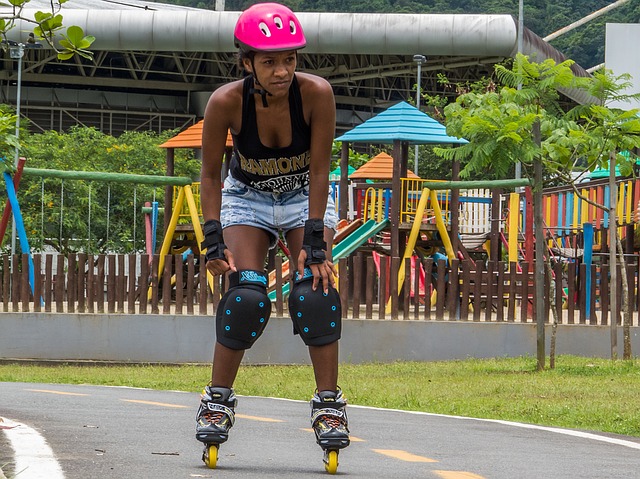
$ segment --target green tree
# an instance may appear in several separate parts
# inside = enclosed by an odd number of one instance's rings
[[[496,68],[496,76],[503,86],[485,93],[469,92],[445,108],[448,134],[467,138],[471,143],[452,149],[437,148],[435,152],[451,160],[469,159],[462,173],[467,176],[489,168],[503,174],[516,162],[521,162],[527,176],[534,179],[534,200],[537,206],[541,201],[542,175],[531,175],[531,171],[543,166],[550,177],[559,178],[572,184],[576,193],[580,194],[570,173],[580,164],[587,169],[607,167],[611,152],[640,148],[640,120],[637,110],[624,111],[607,107],[608,101],[633,98],[621,92],[628,87],[625,77],[612,77],[609,71],[587,78],[575,76],[570,68],[573,62],[567,61],[557,64],[551,60],[540,63],[533,63],[523,56],[518,54],[512,68],[500,64]],[[591,95],[592,102],[565,112],[558,105],[558,92],[559,88],[577,88]],[[632,152],[628,158],[621,155],[613,156],[623,171],[629,171],[636,158]],[[543,258],[542,238],[539,234],[536,238],[536,258]],[[541,210],[536,215],[536,230],[541,231]],[[539,366],[544,366],[544,357],[539,356]]]
[[[32,247],[37,250],[47,247],[62,253],[83,251],[93,253],[112,251],[123,253],[144,250],[144,219],[141,209],[145,201],[157,201],[164,207],[164,187],[95,181],[47,179],[24,175],[18,193],[27,231]],[[83,171],[153,175],[165,175],[165,151],[158,146],[177,132],[169,131],[158,134],[150,132],[127,132],[117,138],[102,133],[93,128],[74,127],[67,133],[48,132],[26,136],[24,152],[27,159],[26,167],[70,171]],[[199,172],[199,162],[190,150],[177,150],[175,175],[197,179]]]
[[[32,18],[23,14],[24,8],[30,0],[9,0],[11,11],[0,16],[0,35],[4,38],[3,47],[6,48],[9,43],[7,36],[8,32],[15,28],[18,20],[25,21],[33,25],[34,38],[45,42],[56,51],[59,60],[67,60],[77,54],[86,58],[92,58],[92,53],[88,50],[95,40],[93,36],[85,35],[83,29],[77,26],[70,26],[65,30],[63,23],[63,16],[60,12],[62,6],[68,0],[51,0],[49,9],[45,11],[37,11]]]

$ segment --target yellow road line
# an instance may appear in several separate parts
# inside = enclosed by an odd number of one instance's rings
[[[433,472],[443,479],[485,479],[484,477],[473,473],[462,471],[449,471],[437,470]]]
[[[165,407],[174,408],[188,408],[189,406],[174,404],[157,402],[140,400],[124,399],[120,399],[121,401],[126,402],[142,404],[149,405]]]
[[[350,441],[353,442],[366,442],[365,440],[354,436],[349,436]],[[302,431],[313,433],[314,432],[313,429],[309,428],[301,428]]]
[[[241,414],[236,414],[236,418],[246,419],[256,421],[265,422],[276,423],[285,422],[285,421],[277,419],[271,418],[254,416]]]
[[[407,462],[433,463],[438,461],[430,458],[413,454],[406,451],[398,450],[372,449],[374,452],[390,457]]]
[[[35,389],[26,389],[27,391],[45,393],[61,395],[78,396],[89,396],[89,394],[80,393],[76,393],[60,391],[51,390]]]

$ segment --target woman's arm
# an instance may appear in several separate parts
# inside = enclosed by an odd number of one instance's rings
[[[326,80],[312,75],[303,75],[304,81],[301,86],[303,101],[311,130],[310,162],[309,169],[310,184],[309,189],[309,219],[323,220],[326,211],[329,188],[329,175],[332,145],[335,132],[336,110],[332,88]],[[321,280],[325,292],[329,285],[335,287],[335,269],[331,260],[326,260],[322,263],[309,265],[314,276],[314,290]],[[298,259],[298,270],[301,275],[308,255],[303,248]]]
[[[215,234],[214,238],[223,244],[222,235],[219,224],[222,195],[221,191],[222,185],[221,172],[228,130],[234,126],[235,113],[238,107],[234,83],[224,86],[215,91],[209,99],[205,112],[202,136],[202,159],[200,197],[202,211],[205,224],[205,233],[208,231]],[[208,259],[207,264],[208,270],[213,274],[222,274],[230,269],[235,270],[233,257],[228,249],[223,249],[218,256],[224,254],[224,258]]]

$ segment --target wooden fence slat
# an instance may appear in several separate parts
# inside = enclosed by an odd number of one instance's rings
[[[95,268],[95,259],[94,255],[88,255],[87,262],[87,287],[86,291],[87,297],[87,313],[94,313],[95,309],[95,283],[96,279]]]
[[[65,256],[59,253],[57,256],[56,274],[54,292],[56,304],[56,312],[64,312],[64,299],[66,287],[65,282],[65,275],[64,271],[65,263]]]
[[[601,280],[604,285],[601,289],[600,293],[601,305],[601,325],[609,325],[609,294],[610,290],[608,286],[606,286],[609,282],[605,279],[609,277],[609,264],[602,264],[600,270],[600,275],[603,279]]]
[[[504,313],[505,291],[505,282],[506,278],[505,269],[506,263],[503,261],[499,261],[497,264],[497,274],[496,278],[497,282],[496,287],[496,322],[504,322]]]
[[[275,303],[276,309],[276,314],[282,317],[284,310],[284,305],[283,292],[284,280],[282,272],[284,262],[282,256],[276,254],[275,261],[276,268],[275,271],[275,285],[276,299]],[[289,262],[290,274],[295,274],[291,269],[291,264]]]
[[[495,261],[487,261],[486,280],[486,289],[485,312],[485,322],[491,322],[492,318],[492,314],[494,297],[494,281]]]
[[[195,259],[193,254],[188,254],[186,262],[187,269],[186,284],[186,311],[189,316],[194,314],[195,280],[195,267],[194,263]]]
[[[385,308],[386,310],[387,292],[387,276],[386,272],[389,271],[387,267],[389,259],[387,256],[382,255],[380,258],[380,273],[379,277],[378,298],[378,304],[379,308],[378,319],[385,319],[386,317]]]
[[[10,263],[11,259],[9,255],[6,254],[2,255],[3,273],[2,278],[3,276],[2,292],[3,312],[9,312],[9,304],[11,296],[11,278],[10,274],[11,272],[11,265]]]
[[[52,299],[53,277],[53,255],[47,254],[45,260],[45,286],[44,290],[45,308],[45,312],[52,312]]]
[[[208,279],[208,275],[206,267],[206,259],[204,255],[200,255],[199,268],[199,274],[198,274],[200,294],[199,297],[199,315],[208,315],[208,300],[209,290]]]
[[[372,319],[373,315],[373,305],[375,297],[375,290],[374,285],[376,285],[377,281],[375,269],[375,265],[372,256],[367,256],[366,260],[365,299],[366,306],[365,307],[365,319]]]
[[[579,295],[578,301],[579,315],[579,324],[586,324],[586,299],[585,295]],[[582,262],[579,266],[579,287],[580,291],[585,291],[586,283],[586,277],[587,265]]]
[[[555,296],[554,301],[555,313],[559,319],[559,322],[562,322],[563,310],[563,299],[562,278],[563,280],[562,270],[563,266],[561,262],[557,262],[553,265],[554,277],[553,279],[555,288]]]
[[[411,258],[404,258],[404,276],[405,278],[403,290],[403,300],[402,304],[403,316],[403,320],[409,320],[409,312],[411,296]]]
[[[423,260],[423,265],[425,272],[425,301],[424,320],[431,320],[431,305],[432,283],[432,275],[434,263],[433,259],[430,257]]]
[[[67,312],[74,313],[75,311],[77,287],[77,278],[76,271],[77,265],[76,254],[70,253],[67,257],[67,289],[66,296]]]
[[[34,312],[41,312],[42,306],[42,255],[38,254],[33,255],[34,272],[34,296],[33,294],[34,309],[33,307]]]
[[[567,275],[567,293],[568,299],[567,316],[567,320],[568,324],[575,324],[575,311],[576,289],[576,266],[573,264],[569,264]]]
[[[590,265],[591,273],[591,279],[592,277],[590,288],[590,319],[589,324],[596,325],[598,324],[598,320],[596,310],[596,284],[597,272],[596,265]]]
[[[391,320],[398,320],[399,306],[399,299],[397,295],[391,293],[398,290],[398,275],[397,273],[399,270],[401,258],[394,256],[391,259],[391,273],[389,276],[389,287],[391,302]]]
[[[360,318],[361,297],[362,288],[365,283],[363,276],[363,254],[359,252],[354,256],[353,263],[353,287],[352,310],[352,316],[355,320]]]
[[[464,321],[468,321],[469,317],[470,291],[472,281],[471,274],[471,270],[472,262],[468,260],[461,261],[462,274],[460,276],[461,287],[460,310],[460,320]]]
[[[445,280],[446,262],[443,260],[437,260],[437,272],[436,289],[437,293],[436,306],[436,320],[444,320],[444,310],[446,294],[446,285]]]
[[[127,260],[128,258],[128,269],[129,273],[128,277],[126,294],[127,310],[128,314],[135,314],[136,310],[135,306],[137,296],[136,285],[137,273],[136,275],[137,255],[129,254]]]
[[[107,312],[112,314],[116,312],[117,292],[116,265],[117,258],[113,255],[108,255],[107,258],[106,284],[107,286]]]
[[[413,288],[414,292],[413,299],[413,309],[414,313],[413,318],[414,320],[418,320],[420,315],[420,310],[421,298],[422,298],[420,290],[421,284],[422,268],[421,263],[418,257],[415,257],[414,262],[414,277]],[[426,305],[426,277],[424,283],[424,301]]]
[[[521,322],[525,323],[528,322],[529,302],[529,263],[526,262],[522,264],[522,269],[520,285],[521,295]]]
[[[20,269],[19,254],[13,254],[12,257],[11,278],[12,289],[11,287],[12,305],[12,312],[19,312],[20,308]]]
[[[184,266],[181,254],[175,254],[174,256],[175,298],[175,314],[183,314],[184,298],[184,283],[183,285],[184,277]],[[171,300],[171,294],[168,299]]]
[[[453,259],[450,264],[451,266],[449,272],[449,279],[447,289],[447,300],[448,320],[459,320],[459,280],[460,260],[456,259]]]
[[[169,314],[171,311],[171,298],[172,286],[171,281],[173,262],[173,256],[170,254],[166,254],[164,260],[164,268],[162,274],[162,298],[163,314]]]
[[[82,252],[78,254],[77,267],[77,284],[76,295],[78,303],[77,305],[77,309],[79,313],[86,313],[86,290],[85,292],[87,273],[86,269],[87,259],[87,254]]]
[[[116,277],[115,287],[116,289],[115,293],[116,301],[116,312],[121,314],[124,313],[124,308],[125,292],[126,284],[125,269],[124,267],[125,263],[125,259],[123,254],[116,255],[117,267],[116,271],[113,272]]]
[[[339,266],[338,266],[340,274],[338,280],[339,295],[341,303],[342,308],[341,309],[343,318],[345,318],[348,312],[349,306],[349,279],[347,262],[347,258],[343,258],[339,260]]]
[[[483,270],[481,262],[476,262],[474,276],[474,282],[473,305],[473,322],[480,322],[481,304],[481,294],[482,288]]]
[[[517,266],[517,262],[509,262],[509,278],[508,299],[507,322],[514,322],[516,314],[516,298]]]
[[[151,268],[151,314],[159,314],[159,293],[158,289],[159,283],[158,269],[159,263],[159,254],[154,254],[152,259]]]
[[[29,279],[29,270],[28,263],[29,255],[25,253],[21,255],[22,266],[21,264],[21,283],[20,294],[23,312],[30,312],[30,295],[31,293]]]
[[[136,294],[139,303],[138,308],[138,312],[141,314],[146,314],[148,307],[148,297],[150,278],[150,256],[147,254],[142,254],[140,261],[140,277]]]

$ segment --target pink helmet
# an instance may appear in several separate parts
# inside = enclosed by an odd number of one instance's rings
[[[306,41],[301,25],[293,12],[286,6],[276,3],[260,3],[252,6],[243,12],[238,19],[234,31],[235,46],[247,51],[275,52],[280,51],[295,50],[305,47]]]

